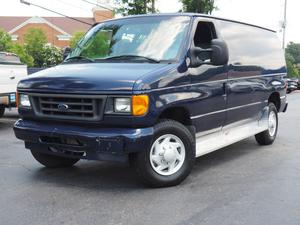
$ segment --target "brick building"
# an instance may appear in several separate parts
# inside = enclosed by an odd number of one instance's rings
[[[46,36],[49,43],[55,46],[63,48],[69,45],[70,40],[75,31],[87,31],[91,26],[87,24],[76,21],[69,18],[61,17],[40,17],[36,16],[32,17],[5,16],[0,16],[0,28],[7,32],[11,35],[13,41],[16,41],[20,43],[24,43],[24,35],[29,28],[39,28],[43,30]],[[77,19],[83,21],[87,23],[92,24],[113,18],[114,15],[112,10],[108,10],[107,8],[95,7],[93,10],[93,17],[74,17]]]

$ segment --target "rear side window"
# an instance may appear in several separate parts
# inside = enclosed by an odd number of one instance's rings
[[[21,64],[20,58],[17,56],[13,54],[7,53],[0,53],[0,63],[5,64]]]
[[[284,54],[279,41],[276,34],[267,30],[262,29],[251,26],[230,22],[223,21],[219,21],[219,29],[222,36],[226,42],[228,46],[230,55],[229,64],[238,67],[244,66],[243,69],[256,70],[261,71],[266,70],[270,70],[270,72],[284,71],[285,65]]]

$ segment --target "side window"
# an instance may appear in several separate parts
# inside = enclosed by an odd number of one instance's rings
[[[194,45],[197,47],[204,48],[202,49],[207,49],[211,47],[211,42],[212,40],[217,38],[215,28],[212,22],[199,22],[197,26],[194,38]]]

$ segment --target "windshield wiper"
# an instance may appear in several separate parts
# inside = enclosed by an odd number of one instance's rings
[[[117,56],[114,56],[105,58],[102,60],[107,60],[122,59],[129,59],[140,58],[145,59],[152,62],[156,63],[160,63],[160,60],[159,60],[145,56],[135,55],[121,55]]]
[[[87,57],[81,56],[75,56],[68,58],[64,61],[66,62],[74,60],[85,60],[90,62],[94,62],[96,61],[92,59]]]

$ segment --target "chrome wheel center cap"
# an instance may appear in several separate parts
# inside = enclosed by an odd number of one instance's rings
[[[184,145],[180,138],[172,134],[165,134],[156,139],[156,140],[152,145],[150,152],[150,161],[151,165],[155,172],[160,175],[167,176],[174,174],[181,168],[184,163],[186,154]]]
[[[164,148],[164,152],[163,157],[166,162],[169,163],[173,162],[176,158],[176,156],[175,149],[170,145],[166,145]]]

